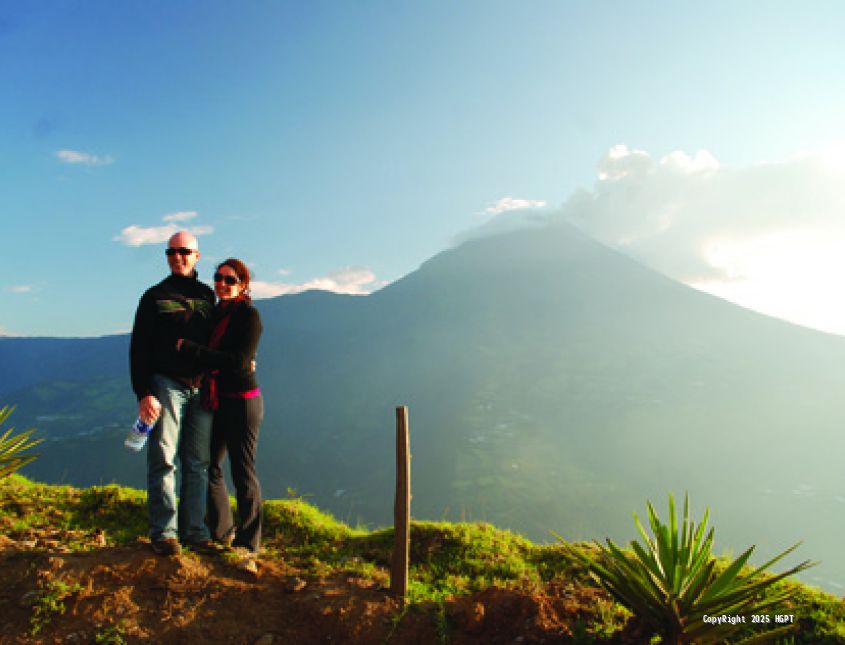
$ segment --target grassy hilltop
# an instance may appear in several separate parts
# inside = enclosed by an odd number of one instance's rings
[[[403,643],[547,642],[570,643],[648,643],[649,637],[630,613],[599,588],[562,545],[539,546],[518,535],[486,524],[414,522],[412,527],[410,599],[404,607],[387,593],[393,529],[369,531],[348,527],[299,498],[265,501],[264,550],[257,579],[237,570],[226,554],[208,555],[186,552],[168,559],[153,555],[146,539],[146,493],[113,485],[83,489],[41,484],[16,475],[0,481],[0,611],[4,617],[0,641],[14,643],[226,642],[238,643],[307,642]],[[795,616],[792,630],[757,642],[796,643],[845,643],[845,601],[788,579],[775,585],[772,594],[787,587],[796,593],[793,599],[763,613]],[[750,624],[731,636],[731,643],[771,630],[774,624]],[[595,544],[568,545],[586,554],[596,554]]]

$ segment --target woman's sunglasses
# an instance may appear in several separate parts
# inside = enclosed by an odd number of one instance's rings
[[[170,247],[165,250],[165,254],[168,256],[172,256],[178,254],[184,257],[190,256],[196,250],[183,247],[176,248]]]
[[[221,273],[216,272],[213,277],[215,282],[224,282],[226,285],[231,286],[237,285],[240,281],[237,277],[230,275],[225,275]]]

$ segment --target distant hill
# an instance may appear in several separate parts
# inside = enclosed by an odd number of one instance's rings
[[[421,518],[487,520],[543,541],[551,528],[570,539],[609,535],[621,541],[632,537],[629,511],[642,508],[645,499],[662,500],[668,491],[689,491],[695,508],[708,504],[720,519],[720,548],[759,542],[760,558],[803,538],[802,556],[824,561],[809,573],[810,580],[834,590],[845,584],[845,561],[837,544],[845,529],[845,492],[840,471],[845,445],[845,340],[763,316],[681,285],[564,226],[515,232],[473,240],[435,256],[410,275],[365,298],[313,292],[258,302],[266,326],[257,367],[267,404],[258,464],[267,496],[281,496],[289,486],[348,522],[387,523],[392,509],[394,406],[410,405],[414,515]],[[17,426],[35,425],[52,439],[26,473],[36,479],[84,484],[115,481],[143,487],[144,459],[124,452],[120,438],[133,417],[134,401],[128,386],[126,336],[75,340],[10,338],[0,340],[0,399],[20,404],[14,418]]]
[[[115,335],[96,338],[29,338],[0,336],[0,362],[4,367],[0,372],[0,395],[32,386],[51,380],[65,380],[74,381],[100,377],[121,375],[126,369],[126,358],[128,354],[128,335]]]

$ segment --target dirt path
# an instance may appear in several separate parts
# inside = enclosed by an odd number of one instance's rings
[[[0,538],[0,643],[236,643],[268,645],[272,643],[358,643],[363,644],[404,643],[572,643],[587,606],[595,606],[597,590],[551,587],[540,594],[491,588],[472,596],[446,602],[445,607],[417,606],[406,611],[375,581],[342,575],[311,579],[281,561],[261,560],[258,577],[242,572],[221,556],[186,553],[171,558],[154,555],[147,543],[75,553],[38,549]],[[51,599],[60,600],[65,613],[44,611]],[[302,589],[295,589],[297,579],[306,583]],[[44,616],[33,623],[33,615]],[[36,622],[41,628],[33,635]]]

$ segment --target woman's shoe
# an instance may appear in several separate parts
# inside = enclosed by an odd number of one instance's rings
[[[209,539],[190,542],[186,546],[193,551],[206,554],[214,554],[218,553],[223,549],[216,543]]]
[[[235,537],[235,529],[231,529],[224,537],[216,541],[225,549],[229,549],[232,545],[234,541]]]
[[[242,560],[238,563],[237,568],[239,570],[252,575],[258,575],[258,569],[256,561],[253,557],[249,557]]]
[[[258,573],[257,561],[256,563],[257,554],[253,552],[245,547],[236,546],[231,548],[231,552],[236,556],[236,569],[255,575]]]

